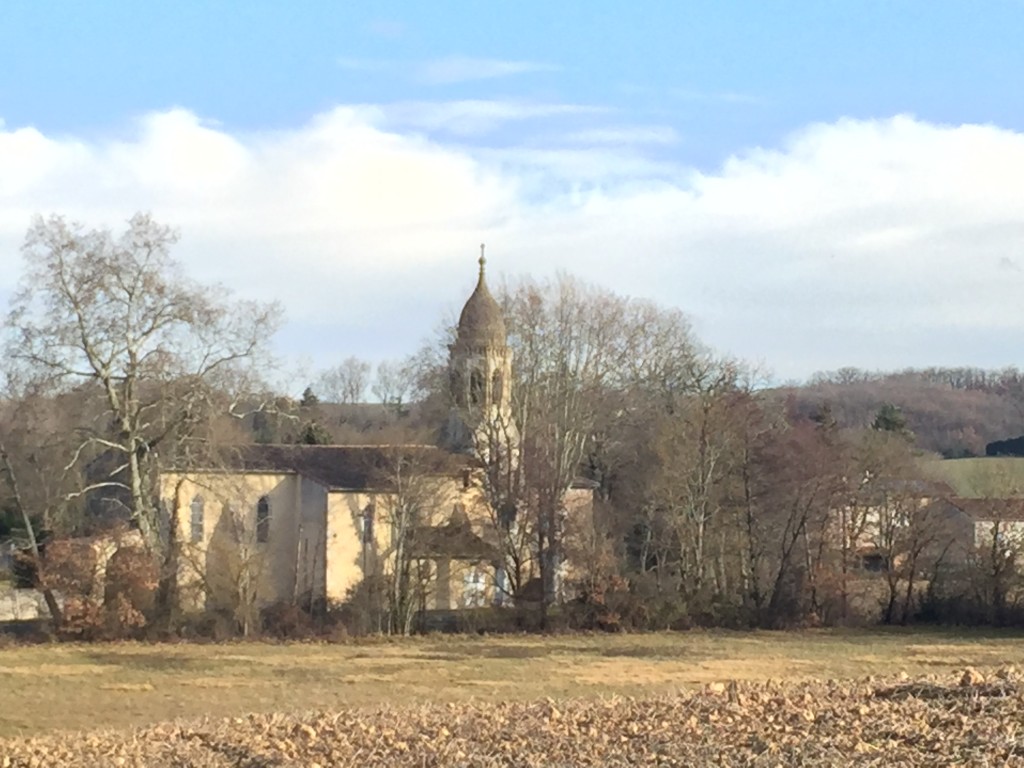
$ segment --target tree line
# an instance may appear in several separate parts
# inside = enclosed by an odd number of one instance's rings
[[[949,458],[955,458],[986,455],[988,443],[1018,437],[1024,429],[1024,374],[1013,366],[994,371],[968,367],[954,368],[935,368],[891,372],[867,371],[851,368],[815,374],[807,383],[778,387],[775,391],[781,400],[788,400],[790,409],[806,417],[813,415],[823,402],[828,402],[841,426],[855,428],[869,426],[878,409],[886,403],[899,407],[916,437],[918,448]]]
[[[538,626],[559,622],[589,627],[777,626],[968,615],[994,621],[1014,616],[1018,575],[1014,553],[973,547],[954,561],[938,507],[921,507],[921,421],[892,397],[854,418],[852,407],[829,393],[864,382],[850,372],[823,378],[803,391],[768,389],[756,368],[716,354],[696,339],[684,314],[562,276],[546,281],[511,279],[498,293],[514,354],[511,413],[474,432],[483,488],[512,604],[536,604]],[[282,318],[278,306],[233,300],[225,289],[191,282],[171,255],[177,233],[139,214],[122,234],[88,229],[57,216],[34,221],[24,244],[25,271],[5,324],[2,442],[3,508],[7,525],[17,531],[58,626],[71,621],[53,593],[82,592],[75,621],[174,632],[179,624],[176,577],[189,550],[177,537],[182,509],[162,510],[155,485],[160,472],[209,464],[212,446],[257,442],[338,442],[355,435],[388,444],[430,442],[454,409],[446,367],[451,328],[407,360],[376,367],[352,357],[323,373],[297,401],[272,391],[263,376],[272,363],[268,345]],[[50,563],[43,544],[120,526],[138,532],[139,554],[120,563],[123,586],[107,584],[102,594]],[[393,618],[387,626],[409,631],[408,562],[397,563],[379,596]],[[580,517],[566,506],[570,487],[582,479],[595,488],[595,514]],[[950,391],[983,394],[1013,381],[1004,377],[959,376]],[[943,373],[910,377],[936,387]],[[415,487],[415,467],[401,466],[408,487]],[[69,543],[49,549],[74,557]],[[378,406],[360,402],[370,390]],[[397,505],[412,511],[422,500]],[[245,603],[256,604],[249,584]]]

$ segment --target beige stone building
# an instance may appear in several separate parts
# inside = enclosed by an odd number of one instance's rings
[[[251,445],[225,451],[218,467],[163,476],[162,487],[183,553],[179,578],[185,603],[232,607],[238,603],[259,605],[321,598],[340,603],[369,575],[387,578],[396,558],[411,559],[417,571],[417,597],[425,609],[455,609],[491,590],[496,556],[481,536],[483,520],[473,527],[468,510],[480,511],[481,494],[471,479],[474,468],[470,459],[427,446],[341,446]]]
[[[449,364],[453,411],[442,430],[444,447],[421,445],[369,446],[248,445],[223,450],[206,467],[162,475],[159,488],[168,523],[180,545],[179,591],[185,608],[253,609],[279,602],[327,600],[336,603],[352,598],[360,589],[405,590],[417,610],[451,610],[510,602],[497,513],[489,507],[482,487],[486,463],[518,460],[519,444],[511,407],[512,360],[501,310],[487,288],[482,255],[477,286],[463,308]],[[567,506],[580,515],[587,509],[593,492],[584,486],[570,490]]]

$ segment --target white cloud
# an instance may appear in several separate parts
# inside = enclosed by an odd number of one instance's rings
[[[679,142],[679,135],[674,129],[668,126],[651,125],[653,126],[617,126],[585,129],[568,134],[566,138],[569,142],[582,144],[639,145],[672,145]]]
[[[383,128],[396,129],[412,129],[444,133],[459,137],[477,136],[488,133],[503,125],[566,116],[595,115],[606,111],[600,108],[587,105],[505,100],[480,100],[471,99],[439,102],[421,101],[398,102],[384,105],[361,105],[356,108],[364,119]]]
[[[520,60],[507,60],[461,56],[452,56],[424,62],[419,66],[417,76],[422,83],[433,85],[441,85],[498,78],[530,73],[558,70],[555,66],[539,62]]]
[[[1024,257],[1024,134],[989,126],[941,126],[906,117],[807,126],[780,147],[739,152],[713,173],[700,173],[644,153],[644,143],[595,142],[594,146],[467,146],[425,136],[423,130],[458,135],[452,124],[552,117],[563,107],[497,102],[457,102],[452,104],[339,107],[294,130],[237,135],[181,109],[146,115],[127,139],[101,141],[49,136],[29,127],[0,129],[0,295],[9,291],[17,271],[17,250],[33,213],[61,212],[90,224],[117,226],[140,208],[183,230],[177,252],[197,279],[222,281],[246,296],[281,299],[289,316],[281,350],[325,364],[352,353],[380,358],[410,352],[446,312],[456,311],[473,284],[477,243],[486,242],[494,273],[547,275],[562,269],[630,294],[650,297],[689,311],[701,336],[716,348],[771,365],[781,377],[849,364],[876,368],[951,362],[991,366],[1022,363],[1024,275],[1017,266]],[[590,131],[619,131],[596,123]]]

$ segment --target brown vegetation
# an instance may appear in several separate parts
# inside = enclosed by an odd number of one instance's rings
[[[785,765],[857,765],[1024,764],[1024,742],[1018,728],[1024,713],[1024,683],[1014,668],[988,675],[971,668],[959,674],[913,679],[906,677],[851,682],[771,683],[711,683],[704,690],[661,697],[408,706],[365,710],[346,708],[300,715],[275,714],[159,725],[126,734],[104,732],[6,742],[2,765],[7,768],[49,765],[76,766],[308,766],[600,766]]]
[[[828,403],[841,427],[867,428],[883,405],[892,404],[901,410],[921,449],[937,453],[949,458],[984,455],[987,443],[1017,436],[1024,432],[1021,417],[1024,407],[1024,374],[1015,368],[993,371],[970,368],[937,368],[891,372],[873,372],[847,368],[819,374],[807,385],[781,387],[773,393],[781,400],[787,400],[791,411],[805,417],[817,412],[824,403]]]
[[[906,672],[911,675],[949,674],[968,666],[984,669],[1008,665],[1024,668],[1024,650],[1019,635],[1005,633],[910,631],[818,631],[752,632],[699,631],[632,635],[492,636],[427,636],[416,639],[363,641],[338,644],[272,644],[251,642],[220,644],[71,644],[8,647],[0,650],[0,738],[49,732],[138,727],[179,718],[238,717],[247,714],[400,705],[411,703],[497,702],[617,696],[646,697],[671,694],[718,681],[842,679]]]

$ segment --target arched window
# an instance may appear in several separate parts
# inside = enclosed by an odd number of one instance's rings
[[[502,400],[503,393],[502,389],[503,385],[501,370],[495,370],[492,376],[491,393],[491,398],[493,403],[500,404]]]
[[[271,517],[270,505],[266,496],[262,496],[257,503],[256,516],[256,540],[260,543],[265,543],[269,541]]]
[[[460,406],[464,406],[465,402],[466,394],[464,390],[465,385],[463,376],[461,371],[453,368],[450,373],[450,393],[456,405]]]
[[[196,543],[201,542],[204,537],[204,501],[201,496],[197,495],[192,501],[190,507],[190,538],[191,542]]]
[[[470,379],[470,404],[476,406],[483,404],[485,396],[485,384],[483,374],[479,371],[474,370],[471,374]]]
[[[362,519],[362,541],[364,545],[373,544],[374,539],[375,505],[371,503],[366,506],[363,512]]]

